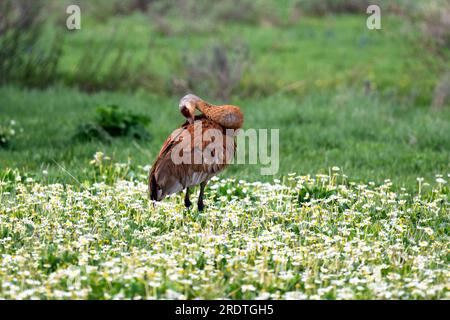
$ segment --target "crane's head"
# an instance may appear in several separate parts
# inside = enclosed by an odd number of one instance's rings
[[[197,103],[203,100],[197,96],[192,94],[188,94],[181,98],[179,103],[179,107],[180,111],[187,120],[191,123],[193,123],[195,116],[195,112]]]

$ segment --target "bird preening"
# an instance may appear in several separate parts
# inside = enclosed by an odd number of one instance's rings
[[[158,201],[169,195],[186,189],[184,201],[185,206],[189,208],[191,204],[189,197],[189,189],[200,184],[200,190],[198,200],[198,210],[202,211],[204,207],[203,199],[205,186],[210,179],[222,171],[232,160],[236,148],[235,141],[236,130],[241,128],[243,123],[243,115],[239,107],[231,105],[215,106],[192,94],[189,94],[180,99],[179,110],[187,120],[169,136],[164,143],[149,173],[149,191],[151,200]],[[196,115],[197,109],[201,114]]]

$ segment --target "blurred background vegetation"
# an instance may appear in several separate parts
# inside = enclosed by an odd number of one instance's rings
[[[127,162],[130,157],[135,168],[151,164],[168,134],[184,121],[178,111],[178,99],[187,92],[192,92],[216,104],[225,102],[241,106],[246,116],[245,128],[280,128],[280,170],[277,177],[293,172],[300,174],[327,172],[329,167],[338,166],[352,179],[379,182],[389,178],[405,186],[413,186],[417,176],[432,178],[436,174],[450,172],[450,7],[449,1],[363,0],[233,0],[211,1],[177,0],[99,0],[95,1],[3,0],[0,4],[0,174],[10,168],[21,168],[26,175],[51,182],[82,181],[89,178],[89,161],[97,150],[111,155],[115,161]],[[229,168],[223,175],[258,180],[274,179],[259,175],[259,166],[237,165]],[[382,30],[368,30],[366,24],[368,3],[381,6]],[[67,8],[72,3],[81,7],[81,30],[66,30]]]

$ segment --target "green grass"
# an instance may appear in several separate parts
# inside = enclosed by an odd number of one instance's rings
[[[381,182],[385,179],[391,179],[400,185],[415,186],[415,178],[421,176],[430,179],[436,174],[450,172],[450,120],[450,110],[444,109],[440,111],[396,105],[379,99],[376,95],[366,96],[353,91],[309,96],[298,100],[280,95],[258,100],[248,99],[232,101],[243,108],[245,116],[245,128],[280,128],[280,169],[276,177],[293,172],[304,174],[312,172],[328,172],[329,167],[338,166],[353,179],[360,181],[372,181]],[[134,164],[143,166],[152,163],[164,140],[183,120],[178,111],[176,98],[162,98],[143,93],[134,94],[112,93],[84,94],[70,89],[56,88],[45,91],[25,91],[11,87],[0,89],[0,105],[7,107],[2,110],[4,119],[15,119],[24,132],[17,135],[9,148],[0,150],[2,167],[22,168],[24,172],[41,177],[43,169],[49,172],[48,180],[52,182],[74,182],[55,162],[59,164],[80,180],[88,179],[86,166],[96,151],[101,151],[120,162],[126,162],[130,156]],[[150,116],[153,120],[148,127],[151,137],[149,141],[134,141],[128,138],[117,138],[111,143],[77,141],[72,138],[79,124],[94,119],[96,106],[112,103],[125,109]],[[260,165],[234,165],[227,169],[223,176],[240,176],[252,180],[270,180],[274,177],[260,176]]]
[[[85,52],[85,46],[89,45],[90,49],[100,54],[107,46],[110,53],[108,57],[111,61],[117,51],[122,50],[130,65],[144,63],[144,68],[158,80],[147,84],[151,90],[160,90],[172,76],[185,77],[181,62],[183,55],[198,53],[208,49],[211,45],[223,42],[231,46],[236,42],[241,42],[249,46],[251,62],[236,93],[254,96],[286,91],[297,96],[304,96],[314,92],[325,92],[338,88],[353,86],[362,88],[365,81],[370,81],[374,89],[390,96],[397,96],[415,105],[429,104],[435,83],[447,63],[448,52],[442,58],[426,53],[418,26],[410,24],[403,19],[387,15],[383,20],[383,30],[371,31],[366,28],[364,15],[358,16],[331,16],[324,19],[303,17],[288,27],[265,27],[235,23],[215,24],[202,32],[189,32],[184,20],[169,18],[167,23],[175,30],[168,38],[155,31],[154,22],[147,17],[136,14],[131,16],[111,18],[103,24],[90,20],[86,21],[81,31],[65,35],[65,54],[60,65],[61,72],[70,75]],[[208,97],[209,92],[203,92],[204,96]],[[131,31],[134,37],[128,37]]]
[[[448,107],[436,112],[428,108],[432,92],[442,68],[447,65],[445,57],[424,52],[416,27],[396,17],[385,16],[382,31],[370,31],[365,28],[364,16],[332,16],[325,18],[303,18],[288,26],[262,27],[258,25],[237,23],[217,24],[203,31],[188,32],[189,21],[167,18],[173,33],[166,37],[158,32],[154,21],[140,13],[127,16],[112,17],[101,23],[86,15],[81,30],[64,33],[64,48],[59,71],[68,81],[88,46],[94,57],[109,48],[105,58],[113,59],[115,53],[122,52],[130,65],[146,62],[142,68],[154,76],[148,85],[134,91],[84,93],[59,85],[43,90],[27,90],[12,86],[0,87],[0,118],[5,121],[13,119],[25,130],[13,140],[9,148],[0,150],[1,167],[21,168],[30,175],[41,177],[43,169],[49,172],[49,181],[74,181],[59,165],[63,166],[79,180],[87,179],[86,164],[96,151],[102,151],[122,162],[131,157],[135,164],[150,165],[167,135],[183,121],[176,108],[180,94],[167,95],[171,76],[183,77],[182,56],[206,50],[212,43],[241,41],[249,47],[251,58],[250,64],[229,102],[241,106],[245,114],[245,128],[280,128],[280,168],[278,176],[290,173],[328,172],[329,167],[336,165],[357,181],[393,179],[401,185],[414,186],[416,176],[432,177],[436,174],[448,172],[450,167],[450,121]],[[78,125],[93,120],[98,105],[117,104],[122,108],[148,115],[152,118],[150,141],[135,141],[125,138],[116,139],[110,144],[100,142],[80,143],[72,139]],[[225,176],[244,176],[251,180],[272,179],[260,175],[258,166],[233,166],[226,171]],[[371,81],[372,93],[364,95],[364,81]],[[209,91],[196,94],[211,99]],[[97,82],[106,81],[99,72]]]

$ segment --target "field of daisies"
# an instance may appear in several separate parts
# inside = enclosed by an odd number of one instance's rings
[[[352,183],[338,169],[333,167],[328,175],[300,176],[292,174],[271,183],[251,182],[217,178],[210,182],[206,195],[206,210],[202,213],[184,208],[182,196],[175,195],[154,206],[147,198],[146,168],[139,167],[140,172],[130,179],[129,164],[105,163],[109,159],[98,154],[92,163],[95,183],[53,184],[38,182],[16,170],[7,171],[0,184],[0,298],[9,299],[303,299],[450,299],[449,238],[450,196],[448,184],[449,176],[440,175],[433,181],[417,180],[417,193],[411,194],[396,188],[388,180],[382,185]]]

